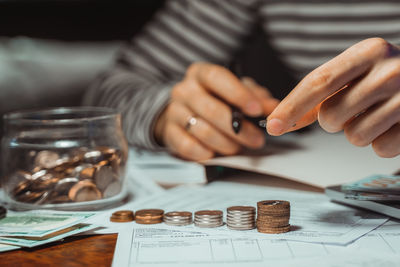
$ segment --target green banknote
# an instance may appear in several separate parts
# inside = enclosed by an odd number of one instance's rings
[[[71,226],[65,229],[53,233],[43,237],[0,237],[0,245],[5,244],[22,247],[33,247],[38,246],[56,241],[66,237],[70,236],[97,228],[98,226],[86,224],[76,224],[78,225]],[[1,252],[1,246],[0,249]]]
[[[64,212],[41,210],[34,210],[36,211],[16,212],[9,211],[6,217],[0,220],[0,236],[14,236],[37,237],[42,237],[83,222],[96,213],[72,212]]]
[[[0,244],[0,252],[4,252],[18,249],[21,247],[18,246],[11,245],[5,244]]]

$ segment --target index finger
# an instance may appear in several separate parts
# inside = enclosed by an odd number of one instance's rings
[[[326,99],[351,81],[363,74],[373,65],[375,61],[383,56],[387,51],[388,43],[382,39],[378,38],[372,38],[360,42],[346,50],[338,56],[317,68],[305,77],[277,107],[268,117],[267,130],[270,135],[280,135],[295,128],[298,129],[311,123],[317,119],[318,109],[318,105]]]
[[[193,77],[206,89],[231,104],[239,108],[248,115],[255,116],[263,115],[263,109],[261,103],[251,91],[247,89],[235,75],[227,69],[218,65],[207,63],[194,63],[189,69],[187,73],[188,77]]]

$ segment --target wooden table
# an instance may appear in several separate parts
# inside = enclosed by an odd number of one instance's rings
[[[0,253],[0,266],[38,266],[42,267],[49,266],[55,266],[60,267],[69,266],[73,267],[78,266],[94,266],[98,267],[107,266],[111,266],[113,256],[117,238],[117,234],[112,234],[108,235],[82,236],[70,237],[60,241],[32,249],[23,249],[7,252]],[[322,189],[283,179],[271,176],[262,175],[243,171],[239,171],[226,177],[220,178],[227,181],[273,187],[302,190],[316,192],[323,192]]]

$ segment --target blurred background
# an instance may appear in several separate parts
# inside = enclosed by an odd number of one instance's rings
[[[163,4],[163,0],[0,0],[0,112],[3,113],[14,110],[47,106],[58,106],[79,105],[82,92],[97,73],[107,67],[111,62],[115,51],[121,43],[129,39],[137,33],[141,28]]]
[[[0,0],[0,22],[2,26],[0,29],[0,35],[5,36],[12,37],[21,35],[38,38],[52,38],[69,41],[83,40],[90,41],[104,41],[128,39],[140,30],[141,26],[153,15],[155,11],[163,5],[164,0]]]

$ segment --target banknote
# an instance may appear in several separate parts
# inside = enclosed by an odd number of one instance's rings
[[[80,223],[84,223],[85,220],[95,215],[95,213],[85,212],[64,212],[41,210],[33,210],[35,211],[17,212],[9,211],[6,217],[0,220],[0,236],[13,236],[36,237],[43,237]]]
[[[70,236],[97,228],[98,226],[94,225],[84,224],[78,224],[61,230],[42,237],[0,237],[0,245],[6,244],[15,246],[26,247],[33,247],[38,246],[56,241],[66,237]],[[0,249],[1,252],[1,246]]]
[[[11,245],[5,244],[0,244],[0,252],[4,252],[18,249],[21,247],[18,246]]]
[[[385,175],[382,174],[378,175],[373,175],[357,181],[350,183],[342,185],[342,191],[356,191],[365,192],[384,193],[394,195],[400,194],[400,176],[396,175]]]

